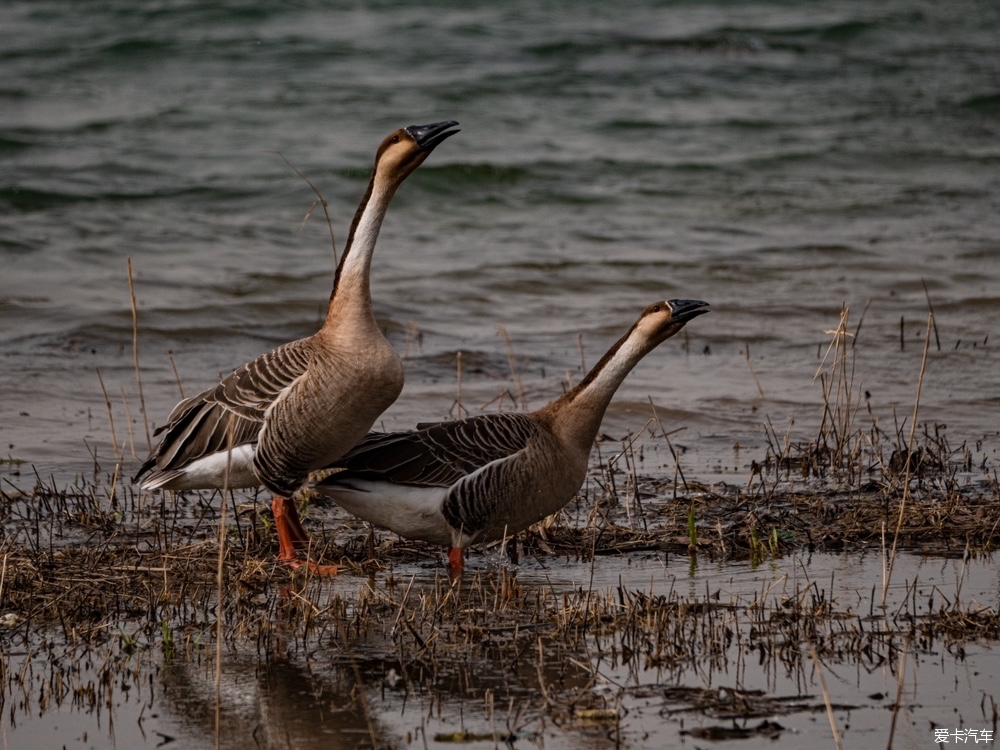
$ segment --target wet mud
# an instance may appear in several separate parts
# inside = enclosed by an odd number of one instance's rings
[[[242,495],[177,494],[139,493],[101,470],[69,487],[4,481],[0,629],[3,732],[9,746],[160,747],[313,747],[667,747],[706,742],[719,747],[835,745],[834,734],[883,743],[894,733],[898,747],[933,743],[933,727],[994,733],[997,714],[993,644],[1000,638],[1000,586],[993,568],[998,484],[926,433],[908,466],[898,461],[850,480],[815,450],[764,456],[743,486],[666,480],[636,473],[635,442],[606,440],[580,495],[557,516],[506,542],[470,550],[464,576],[448,577],[443,550],[372,529],[316,499],[303,499],[314,559],[343,564],[341,576],[323,580],[278,565],[267,498]]]

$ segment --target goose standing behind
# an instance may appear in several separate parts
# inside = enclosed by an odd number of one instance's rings
[[[401,359],[383,335],[372,313],[369,277],[373,251],[386,210],[398,187],[453,130],[457,122],[448,121],[399,129],[385,138],[379,146],[368,187],[353,219],[341,261],[337,268],[325,322],[315,335],[283,345],[238,368],[214,387],[180,402],[169,415],[162,439],[132,480],[145,489],[179,490],[264,487],[274,493],[272,508],[279,541],[279,559],[297,568],[297,551],[309,543],[291,496],[306,480],[309,473],[342,456],[366,434],[380,414],[394,402],[402,389],[404,377]],[[334,574],[337,566],[309,566],[319,573]]]
[[[650,351],[677,332],[690,320],[709,311],[707,302],[674,299],[648,305],[627,333],[607,352],[584,379],[570,391],[535,412],[490,414],[419,427],[415,431],[371,434],[331,467],[341,469],[313,485],[314,489],[358,517],[405,537],[449,546],[449,566],[454,572],[463,568],[463,549],[471,544],[507,537],[560,510],[579,491],[588,470],[590,451],[612,397],[629,372]]]

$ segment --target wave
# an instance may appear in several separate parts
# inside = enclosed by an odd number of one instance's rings
[[[180,50],[180,45],[165,40],[146,38],[131,38],[117,41],[100,48],[94,52],[97,58],[107,56],[120,59],[133,58],[147,64],[157,58],[166,58],[175,56]]]
[[[246,198],[260,195],[258,190],[242,190],[231,187],[222,188],[198,186],[194,187],[135,192],[97,191],[90,193],[75,193],[14,186],[0,189],[0,204],[26,213],[49,210],[63,206],[84,203],[127,203],[182,198],[195,198],[200,200],[210,197],[214,200],[230,200],[236,198]]]
[[[423,166],[412,176],[411,181],[427,185],[442,186],[446,185],[456,190],[479,185],[513,185],[531,176],[532,171],[525,166],[508,166],[479,162],[463,163],[459,161],[448,164],[437,165],[433,164]]]
[[[806,52],[812,43],[839,44],[849,42],[882,25],[882,21],[851,19],[824,24],[781,27],[747,26],[734,26],[726,25],[687,36],[673,37],[651,37],[613,33],[598,37],[588,36],[587,40],[565,39],[525,47],[525,51],[543,58],[556,58],[595,55],[611,48],[633,53],[678,52],[709,53],[730,56],[734,54],[754,54],[767,51],[788,51],[798,53]]]
[[[1000,94],[991,94],[974,96],[966,99],[959,104],[960,107],[974,111],[982,114],[995,116],[1000,114]]]

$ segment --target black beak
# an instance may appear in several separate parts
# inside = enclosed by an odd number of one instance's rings
[[[422,125],[412,125],[405,128],[406,132],[414,139],[421,150],[430,151],[447,138],[460,131],[450,129],[459,124],[457,121],[445,121]]]
[[[696,317],[709,312],[709,303],[703,301],[691,300],[678,300],[674,299],[667,302],[671,309],[672,322],[686,322]]]

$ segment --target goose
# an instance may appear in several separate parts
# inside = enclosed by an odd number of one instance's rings
[[[157,433],[164,435],[132,480],[143,489],[183,490],[264,487],[273,493],[272,510],[279,542],[279,559],[293,567],[300,567],[297,551],[309,543],[291,496],[305,483],[309,473],[339,458],[364,437],[381,413],[394,402],[405,381],[401,359],[383,335],[373,315],[369,280],[372,256],[384,215],[398,187],[444,140],[458,132],[455,120],[397,129],[380,143],[367,189],[354,216],[334,280],[325,319],[318,333],[280,346],[239,367],[213,387],[178,403]],[[336,574],[336,567],[309,564],[310,569],[321,574]]]
[[[683,328],[688,321],[709,311],[709,304],[702,301],[676,299],[649,304],[624,336],[617,341],[577,386],[534,412],[486,414],[448,422],[420,425],[413,431],[370,434],[329,468],[334,472],[310,485],[312,489],[360,518],[404,537],[448,546],[449,570],[458,573],[464,568],[464,549],[472,543],[491,541],[511,535],[560,510],[579,491],[588,470],[589,455],[609,402],[627,375],[644,356]]]

